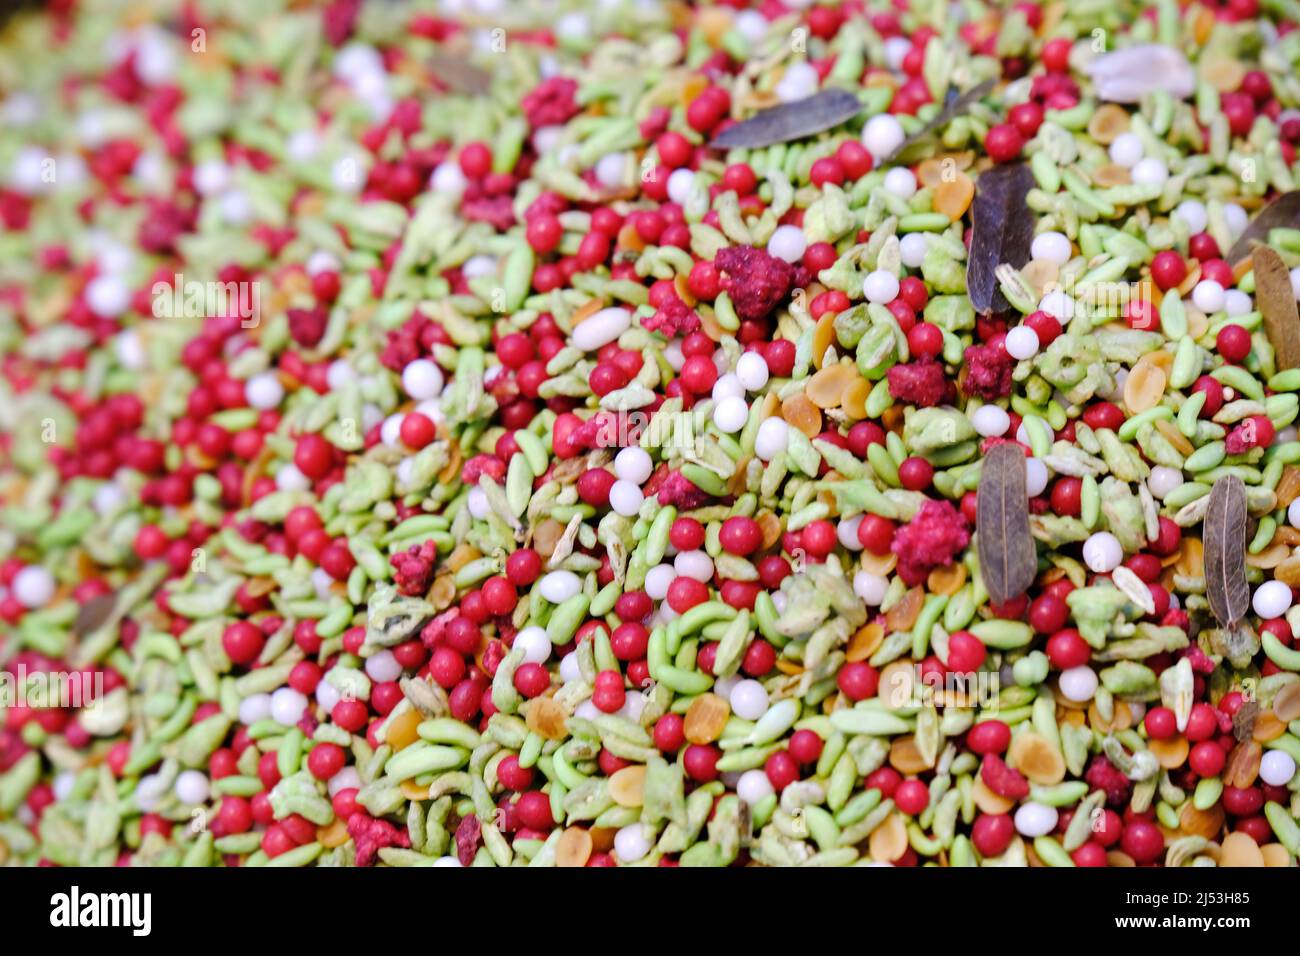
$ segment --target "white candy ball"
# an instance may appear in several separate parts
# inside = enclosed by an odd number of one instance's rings
[[[1300,498],[1296,498],[1288,507],[1287,512],[1288,521],[1293,527],[1300,528]]]
[[[1017,832],[1023,836],[1034,838],[1046,835],[1054,830],[1060,816],[1055,808],[1032,801],[1023,804],[1015,813],[1014,822]]]
[[[372,680],[382,683],[395,681],[402,676],[403,668],[391,650],[384,648],[365,660],[365,672]]]
[[[930,244],[925,233],[907,233],[900,239],[900,250],[902,265],[912,269],[916,269],[921,267]]]
[[[328,714],[342,699],[342,694],[337,688],[326,680],[321,680],[317,685],[314,697],[319,707]],[[241,722],[248,723],[243,718],[241,708]],[[268,711],[267,716],[269,716],[269,695],[268,698]]]
[[[789,437],[789,424],[776,415],[762,421],[756,434],[754,451],[757,457],[764,461],[771,461],[787,449]]]
[[[239,702],[238,715],[240,723],[246,726],[268,718],[271,713],[271,695],[264,693],[250,695]],[[324,685],[324,680],[318,687]]]
[[[869,606],[876,607],[883,601],[889,586],[889,578],[873,574],[864,570],[860,570],[854,574],[853,585],[855,593]]]
[[[1097,689],[1099,681],[1096,673],[1087,665],[1070,668],[1062,672],[1059,679],[1060,692],[1068,699],[1077,702],[1084,702],[1092,699]]]
[[[718,403],[729,397],[737,397],[743,399],[747,390],[737,374],[729,372],[720,376],[716,381],[711,391],[711,398]]]
[[[630,863],[638,861],[645,857],[651,847],[650,832],[644,823],[637,822],[621,828],[616,834],[614,840],[614,849],[619,862]]]
[[[210,791],[209,779],[199,770],[187,770],[179,773],[174,786],[174,792],[182,804],[197,805],[207,801]]]
[[[125,281],[117,275],[99,275],[90,281],[85,288],[85,296],[88,307],[100,318],[113,319],[120,317],[130,306],[131,292]]]
[[[383,444],[394,447],[400,445],[400,431],[405,416],[401,413],[394,413],[386,418],[381,426],[380,437]]]
[[[1246,230],[1249,221],[1249,215],[1243,207],[1236,203],[1229,203],[1224,206],[1224,216],[1230,233],[1234,238]]]
[[[1141,140],[1135,133],[1127,132],[1121,134],[1112,141],[1108,150],[1111,161],[1120,166],[1127,168],[1131,168],[1137,165],[1142,159],[1145,151]]]
[[[1030,359],[1039,352],[1040,343],[1037,333],[1031,328],[1025,325],[1018,325],[1007,331],[1005,339],[1005,349],[1010,356],[1018,360]]]
[[[1042,494],[1047,485],[1049,476],[1047,466],[1039,459],[1030,456],[1026,461],[1026,484],[1027,496],[1032,498]]]
[[[714,573],[714,564],[712,558],[704,550],[692,550],[677,554],[674,559],[673,568],[679,576],[691,578],[706,583],[713,579]]]
[[[524,628],[517,633],[512,646],[523,650],[525,662],[542,664],[548,660],[552,651],[552,644],[544,628],[535,625]],[[575,658],[575,667],[577,662]]]
[[[890,154],[902,144],[905,138],[904,130],[896,117],[890,114],[882,113],[871,117],[864,126],[861,138],[863,144],[875,158],[880,159]]]
[[[1140,161],[1131,168],[1131,179],[1136,184],[1162,186],[1168,180],[1169,174],[1168,169],[1163,160],[1151,156]]]
[[[358,770],[355,766],[346,766],[332,776],[327,783],[327,791],[332,799],[341,790],[350,789],[360,789],[363,783]]]
[[[486,495],[482,488],[477,485],[470,489],[467,499],[467,506],[472,516],[477,520],[485,519],[491,511],[491,507]]]
[[[1010,416],[1005,410],[995,404],[984,404],[975,410],[971,417],[971,422],[977,433],[984,437],[997,437],[1003,435],[1010,426]]]
[[[281,687],[271,694],[271,718],[283,726],[292,726],[300,720],[308,704],[307,698],[300,692],[290,687]]]
[[[1123,549],[1118,539],[1111,532],[1095,532],[1085,540],[1082,550],[1084,560],[1089,569],[1097,573],[1107,573],[1118,567],[1123,558]]]
[[[1224,308],[1226,296],[1224,287],[1218,282],[1213,280],[1201,280],[1195,286],[1192,293],[1192,300],[1198,309],[1208,315],[1218,312]]]
[[[778,98],[783,102],[792,102],[807,98],[817,91],[820,79],[815,68],[804,60],[790,64],[774,90]]]
[[[737,362],[736,373],[738,379],[748,392],[755,392],[761,390],[767,383],[769,379],[769,370],[766,360],[756,352],[751,351],[743,354]]]
[[[774,793],[774,788],[765,772],[759,768],[744,772],[740,777],[736,785],[736,792],[738,797],[749,806],[753,806],[761,802]]]
[[[863,282],[864,295],[870,303],[884,305],[895,299],[899,295],[900,284],[898,278],[891,272],[884,270],[876,270],[867,275]]]
[[[911,170],[905,167],[896,167],[891,169],[886,173],[883,184],[887,191],[904,200],[910,200],[917,192],[917,181]]]
[[[1204,204],[1197,200],[1188,200],[1182,202],[1174,208],[1174,213],[1182,218],[1187,225],[1190,234],[1194,235],[1204,232],[1208,222],[1208,212]]]
[[[647,594],[652,600],[659,601],[664,599],[672,582],[678,576],[672,564],[659,564],[647,572],[644,584],[644,588]]]
[[[1287,752],[1280,750],[1269,750],[1262,757],[1259,770],[1259,777],[1266,784],[1273,786],[1286,786],[1296,774],[1296,762]]]
[[[694,184],[695,174],[689,169],[677,169],[670,174],[668,182],[668,194],[670,199],[679,205],[684,205],[689,198]]]
[[[618,478],[639,485],[644,483],[649,478],[653,471],[653,462],[650,455],[642,448],[635,446],[630,446],[620,450],[614,459],[614,471]]]
[[[724,433],[733,434],[741,431],[747,422],[750,408],[743,398],[732,396],[723,399],[715,408],[713,414],[713,422]]]
[[[1270,580],[1263,583],[1255,590],[1252,600],[1252,607],[1261,618],[1268,619],[1273,619],[1281,617],[1289,610],[1292,604],[1292,596],[1290,587],[1281,581],[1275,580]]]
[[[1053,263],[1058,266],[1064,265],[1072,256],[1072,246],[1070,240],[1062,233],[1054,231],[1042,232],[1034,237],[1031,246],[1031,257],[1036,260],[1043,260]]]
[[[21,569],[14,578],[11,585],[12,594],[18,602],[27,608],[32,609],[44,606],[53,598],[56,588],[55,579],[49,571],[38,565],[30,565]]]
[[[729,700],[733,713],[744,720],[757,720],[766,713],[769,705],[769,695],[761,683],[752,679],[745,679],[736,684],[731,690]]]
[[[539,584],[539,591],[542,597],[553,604],[559,604],[580,593],[582,586],[582,580],[574,572],[566,570],[557,570],[544,575]]]
[[[644,496],[638,484],[624,479],[618,479],[611,487],[609,493],[610,506],[615,513],[625,517],[631,517],[637,514],[644,500]]]
[[[1289,274],[1292,291],[1296,299],[1300,302],[1300,266],[1291,269]]]
[[[429,359],[416,359],[406,365],[402,373],[402,387],[410,397],[418,401],[434,398],[440,395],[445,385],[445,377],[437,364]]]
[[[1039,303],[1038,308],[1064,323],[1074,318],[1077,303],[1070,295],[1060,290],[1054,290],[1043,296]]]
[[[802,229],[798,226],[788,224],[779,226],[772,235],[767,244],[767,252],[772,256],[793,264],[801,260],[807,248],[807,239]]]
[[[1148,488],[1154,497],[1161,500],[1169,493],[1183,484],[1184,480],[1181,470],[1159,465],[1153,468],[1147,482]]]
[[[252,408],[262,410],[273,409],[279,406],[285,394],[284,389],[277,375],[273,372],[268,371],[259,373],[249,378],[245,384],[245,399]]]
[[[840,520],[836,526],[837,538],[840,545],[851,551],[859,551],[864,548],[858,537],[858,530],[863,519],[863,515],[858,515],[851,518]]]
[[[1224,309],[1229,316],[1235,317],[1245,315],[1253,310],[1253,303],[1251,297],[1246,293],[1234,288],[1225,290],[1224,297]]]
[[[559,670],[561,680],[567,683],[573,682],[581,679],[581,669],[576,652],[572,652],[561,659]],[[525,660],[528,660],[528,651],[525,650]],[[532,661],[536,663],[544,663],[544,659],[540,661]],[[548,638],[548,655],[550,643]],[[544,630],[541,637],[545,638]]]

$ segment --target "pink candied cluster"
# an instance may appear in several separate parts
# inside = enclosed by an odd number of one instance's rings
[[[1271,444],[1275,436],[1275,429],[1271,421],[1265,415],[1255,415],[1247,418],[1229,433],[1225,442],[1227,455],[1242,454],[1256,447],[1266,447]]]
[[[934,567],[951,564],[953,559],[969,544],[970,533],[967,521],[949,501],[928,499],[910,522],[896,530],[890,549],[898,556],[898,574],[909,587],[923,582]]]
[[[355,860],[358,866],[372,866],[377,859],[379,850],[386,847],[410,848],[410,838],[407,832],[384,820],[375,818],[358,809],[347,818],[348,833],[355,842],[356,850]]]
[[[660,504],[673,506],[680,510],[691,510],[701,507],[709,502],[711,496],[692,483],[678,471],[661,467],[651,477],[644,488],[646,496],[656,495]]]
[[[318,305],[310,308],[290,308],[286,312],[291,336],[296,343],[305,348],[313,348],[322,340],[329,316],[323,306]]]
[[[1099,754],[1092,759],[1085,772],[1085,780],[1092,789],[1100,789],[1105,791],[1108,804],[1115,807],[1126,805],[1130,798],[1132,785],[1130,780],[1103,755]]]
[[[426,593],[433,580],[437,554],[435,543],[431,540],[413,546],[406,551],[393,555],[390,559],[390,563],[394,569],[394,580],[401,594],[408,596],[420,596]]]
[[[964,353],[967,370],[964,386],[966,393],[991,401],[1011,394],[1015,361],[999,343],[969,346]]]
[[[924,357],[910,363],[894,365],[888,371],[889,392],[895,400],[902,401],[921,407],[930,407],[940,404],[952,389],[942,364],[929,357]]]
[[[380,362],[386,367],[400,374],[410,362],[427,355],[435,344],[450,344],[450,338],[441,326],[417,310],[405,323],[388,333],[385,346],[380,355]]]
[[[521,107],[532,129],[548,126],[562,125],[579,112],[575,97],[579,85],[574,79],[562,76],[555,76],[542,81],[521,100]]]
[[[984,754],[980,772],[982,780],[989,790],[1008,799],[1015,800],[1023,799],[1030,794],[1030,786],[1028,780],[1018,771],[1008,766],[1001,757],[993,753]]]
[[[723,277],[723,289],[728,292],[737,314],[743,320],[759,321],[767,317],[789,294],[794,278],[794,270],[790,263],[770,255],[763,250],[753,247],[737,246],[719,250],[713,262]]]
[[[676,296],[669,297],[653,315],[641,320],[642,326],[650,332],[659,332],[668,338],[693,332],[701,328],[701,320],[697,313]]]

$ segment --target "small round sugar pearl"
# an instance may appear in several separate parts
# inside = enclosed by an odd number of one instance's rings
[[[1118,539],[1112,533],[1103,531],[1091,534],[1084,542],[1082,550],[1084,560],[1089,569],[1097,573],[1107,573],[1115,569],[1121,563],[1123,556],[1123,549]]]
[[[1031,245],[1031,257],[1036,260],[1044,260],[1059,266],[1064,265],[1072,256],[1072,246],[1070,240],[1062,233],[1054,231],[1046,231],[1035,236]]]
[[[1216,313],[1224,308],[1226,299],[1225,289],[1218,281],[1208,279],[1199,281],[1194,288],[1192,294],[1193,303],[1199,310],[1207,315]]]
[[[737,716],[746,720],[757,720],[766,713],[769,705],[769,694],[761,683],[755,680],[748,679],[739,681],[732,689],[729,698],[732,711]]]
[[[677,169],[670,174],[668,182],[668,193],[671,200],[679,205],[684,205],[690,197],[695,181],[695,173],[687,169]]]
[[[277,489],[283,491],[305,491],[310,489],[311,481],[296,465],[291,462],[281,467],[276,473],[275,480]]]
[[[209,780],[206,775],[197,770],[187,770],[179,773],[174,786],[174,792],[179,801],[184,804],[195,805],[203,803],[207,800],[210,790]]]
[[[1063,671],[1060,676],[1059,683],[1060,691],[1066,699],[1076,702],[1084,702],[1092,699],[1098,687],[1098,676],[1089,666],[1077,666]]]
[[[51,573],[40,565],[29,565],[18,571],[11,583],[12,596],[25,608],[32,609],[45,606],[53,599],[56,589],[56,583]]]
[[[917,192],[917,181],[911,170],[905,167],[894,167],[886,173],[883,185],[887,191],[904,200],[910,200]]]
[[[734,373],[728,373],[720,376],[716,381],[711,391],[711,398],[718,403],[729,397],[745,398],[746,390],[738,375]]]
[[[1133,166],[1130,174],[1133,184],[1161,186],[1168,180],[1169,174],[1167,165],[1160,159],[1153,157],[1149,157],[1141,160]]]
[[[1161,500],[1169,493],[1183,484],[1184,480],[1181,470],[1165,466],[1158,465],[1153,468],[1147,482],[1148,488],[1154,497]]]
[[[96,316],[106,319],[117,319],[130,307],[131,291],[125,281],[117,275],[98,275],[85,286],[85,303]]]
[[[858,530],[863,519],[862,514],[851,518],[840,520],[836,527],[837,539],[842,546],[851,551],[860,551],[864,547],[858,538]]]
[[[1040,345],[1037,333],[1030,327],[1023,325],[1018,325],[1006,332],[1005,343],[1005,349],[1010,356],[1018,360],[1022,360],[1031,358],[1038,353]]]
[[[745,803],[750,806],[760,803],[774,793],[774,789],[766,773],[761,769],[755,769],[744,772],[736,783],[736,795]]]
[[[1224,297],[1224,310],[1229,316],[1234,317],[1245,315],[1253,310],[1253,303],[1251,297],[1246,293],[1234,288],[1225,290]]]
[[[249,725],[270,717],[271,709],[271,695],[266,693],[257,693],[245,698],[239,703],[238,716],[240,723]],[[321,681],[317,688],[325,686],[333,690],[333,686]]]
[[[653,462],[650,455],[643,449],[637,446],[630,446],[620,450],[614,459],[614,472],[619,479],[627,481],[639,486],[649,478],[653,471]]]
[[[929,245],[925,233],[908,233],[900,239],[900,253],[902,264],[908,268],[914,269],[922,267]]]
[[[971,417],[971,422],[977,433],[984,437],[996,437],[1005,434],[1010,425],[1010,416],[1005,410],[995,404],[984,404],[975,410]]]
[[[1292,606],[1291,588],[1279,580],[1270,580],[1263,583],[1255,590],[1252,600],[1252,607],[1261,618],[1268,619],[1281,618]]]
[[[539,592],[544,599],[553,604],[559,604],[579,593],[582,588],[582,581],[574,572],[562,569],[550,572],[542,578],[539,584]]]
[[[1259,771],[1259,778],[1267,785],[1278,787],[1287,786],[1295,775],[1297,767],[1296,762],[1292,756],[1283,750],[1269,750],[1262,756]]]
[[[1058,811],[1054,808],[1034,801],[1030,801],[1021,805],[1015,814],[1014,819],[1015,829],[1023,836],[1034,838],[1047,835],[1056,827],[1059,817]]]
[[[245,397],[250,407],[260,410],[276,409],[280,404],[285,394],[284,389],[277,375],[273,372],[268,371],[259,373],[249,378],[245,384]]]
[[[784,420],[777,416],[773,416],[763,420],[759,426],[755,439],[754,451],[756,456],[763,461],[771,461],[787,449],[789,437],[789,426]]]
[[[1249,222],[1249,215],[1243,207],[1236,203],[1227,203],[1224,207],[1224,217],[1230,234],[1235,237],[1244,232]]]
[[[1048,469],[1044,462],[1037,458],[1029,457],[1026,461],[1026,488],[1028,497],[1035,497],[1043,493],[1046,488],[1048,480]]]
[[[713,422],[721,431],[727,434],[732,434],[742,431],[747,421],[750,409],[742,397],[729,396],[718,403],[713,413]]]
[[[779,226],[773,233],[767,244],[767,251],[769,255],[793,264],[801,260],[807,248],[807,239],[802,229],[798,226],[788,224]]]
[[[869,606],[876,607],[883,601],[889,585],[889,579],[863,570],[855,573],[853,581],[854,592]]]
[[[863,281],[863,292],[869,303],[884,305],[894,300],[899,294],[900,284],[898,278],[891,272],[881,269],[869,273]]]
[[[402,373],[402,387],[410,397],[418,401],[440,396],[445,384],[445,378],[439,366],[430,359],[416,359],[405,366]]]
[[[292,726],[300,720],[307,707],[308,701],[302,693],[290,687],[281,687],[272,693],[270,715],[276,722],[284,726]]]
[[[637,514],[644,500],[644,496],[638,484],[630,480],[619,479],[610,487],[609,496],[610,506],[615,513],[625,517],[631,517]]]
[[[678,575],[706,583],[713,579],[715,568],[712,558],[704,550],[692,550],[679,553],[674,557],[673,568]]]
[[[619,829],[614,838],[614,851],[619,861],[625,863],[632,863],[641,860],[649,853],[651,846],[650,833],[644,823],[636,822]]]
[[[534,625],[522,629],[516,635],[512,647],[522,649],[525,662],[543,664],[550,658],[553,646],[544,628]],[[561,678],[568,679],[564,674],[564,665],[562,661],[561,670]],[[573,664],[578,665],[575,657]]]
[[[467,506],[472,517],[479,521],[485,519],[492,510],[486,494],[481,487],[473,486],[467,496]]]
[[[1132,168],[1142,160],[1145,151],[1141,140],[1135,133],[1127,132],[1121,134],[1114,139],[1110,145],[1108,151],[1111,161],[1117,165],[1127,168]]]
[[[743,354],[737,362],[735,374],[742,385],[748,392],[755,392],[763,388],[769,380],[769,371],[767,363],[758,353],[750,351]]]
[[[1064,291],[1058,289],[1049,292],[1040,299],[1038,308],[1063,323],[1067,322],[1074,317],[1077,304],[1076,300]]]
[[[1178,216],[1187,224],[1189,233],[1195,235],[1203,232],[1208,224],[1208,212],[1204,204],[1197,200],[1188,199],[1178,204],[1172,212]]]
[[[383,683],[395,681],[401,676],[403,668],[391,651],[387,649],[382,649],[365,660],[365,672],[372,680]]]
[[[864,126],[861,138],[863,144],[875,158],[880,159],[890,154],[902,144],[905,138],[904,130],[897,118],[891,114],[881,113],[870,118]]]
[[[669,564],[660,564],[651,569],[646,573],[644,588],[648,596],[653,600],[659,601],[666,597],[669,587],[678,575],[673,565]]]

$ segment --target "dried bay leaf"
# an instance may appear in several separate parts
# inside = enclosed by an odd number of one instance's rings
[[[977,522],[978,552],[983,582],[992,602],[1003,603],[1024,593],[1033,581],[1037,565],[1036,547],[1030,531],[1024,454],[1016,444],[1007,443],[994,446],[983,461],[977,495]]]
[[[1225,628],[1232,628],[1244,617],[1250,607],[1250,593],[1245,572],[1245,552],[1248,520],[1245,488],[1240,478],[1234,475],[1228,475],[1216,481],[1209,496],[1209,503],[1204,520],[1204,553],[1206,594],[1212,613]]]
[[[905,139],[897,148],[881,160],[881,164],[889,162],[915,144],[941,128],[967,110],[970,105],[982,98],[994,88],[995,80],[991,78],[982,82],[964,93],[958,94],[955,88],[951,88],[946,96],[944,105],[940,111],[918,131]]]
[[[76,636],[82,637],[95,631],[111,617],[117,602],[117,597],[116,593],[97,595],[80,606],[74,622],[73,629]]]
[[[436,50],[429,55],[428,62],[437,79],[443,82],[451,92],[469,95],[485,95],[491,88],[491,73],[477,66],[462,54],[444,50]]]
[[[1233,245],[1226,256],[1227,261],[1233,265],[1251,254],[1254,243],[1266,243],[1270,231],[1275,228],[1294,228],[1300,225],[1300,190],[1294,190],[1281,196],[1262,210],[1250,223],[1246,229]]]
[[[1256,283],[1257,304],[1262,314],[1267,335],[1275,350],[1278,370],[1300,367],[1300,316],[1291,284],[1289,270],[1279,254],[1269,246],[1262,245],[1255,248],[1251,257]]]
[[[1031,169],[1022,162],[994,167],[982,173],[977,180],[975,198],[972,205],[973,225],[967,269],[967,295],[979,313],[1000,312],[1010,307],[1001,291],[995,273],[999,265],[1007,264],[1019,269],[1029,261],[1035,220],[1026,203],[1026,196],[1035,183]]]
[[[801,100],[786,103],[764,110],[753,117],[729,127],[714,137],[709,145],[715,148],[759,148],[805,138],[838,126],[857,115],[863,106],[855,95],[843,89],[827,89]]]

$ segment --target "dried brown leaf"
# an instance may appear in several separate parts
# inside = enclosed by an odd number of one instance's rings
[[[1026,196],[1035,183],[1031,170],[1024,162],[996,166],[980,174],[976,184],[976,195],[972,205],[973,225],[967,269],[967,290],[970,301],[978,313],[1001,312],[1009,307],[994,272],[1000,264],[1008,264],[1018,269],[1029,262],[1035,219],[1026,202]]]
[[[1215,482],[1209,497],[1209,503],[1204,520],[1204,553],[1206,593],[1212,612],[1224,627],[1232,628],[1246,615],[1250,604],[1250,593],[1245,572],[1245,550],[1247,538],[1247,505],[1244,485],[1238,476],[1228,475]]]
[[[1003,603],[1024,593],[1033,581],[1037,565],[1036,547],[1030,530],[1024,454],[1016,444],[1007,443],[994,446],[983,461],[977,495],[977,537],[982,579],[993,603]]]

